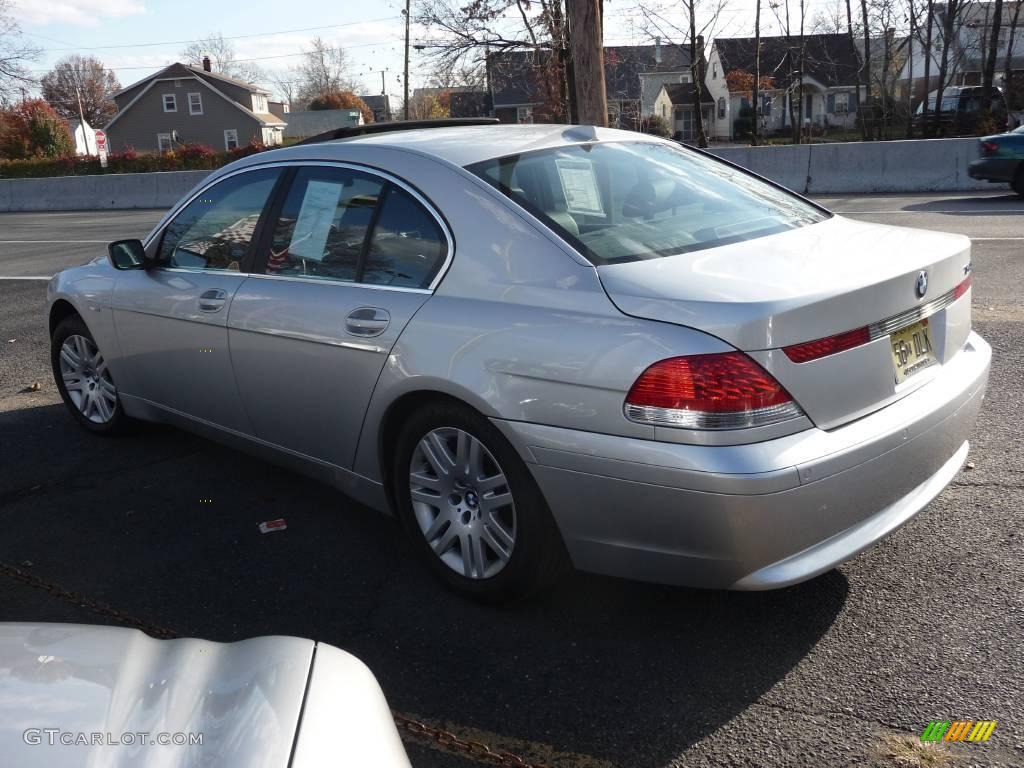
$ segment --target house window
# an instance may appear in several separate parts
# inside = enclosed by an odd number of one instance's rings
[[[717,79],[718,75],[717,64],[713,64],[713,79]]]
[[[170,151],[172,148],[172,138],[170,133],[157,133],[158,145],[158,150],[161,152]]]
[[[834,96],[835,100],[834,107],[834,113],[838,115],[844,115],[848,114],[848,93],[836,93]]]
[[[667,106],[663,104],[662,107],[662,116],[663,118],[667,118]]]
[[[163,112],[176,112],[177,110],[176,94],[163,94]]]
[[[191,115],[203,115],[203,108],[201,96],[201,93],[195,92],[188,93],[189,113]]]
[[[523,124],[524,123],[533,123],[533,110],[532,106],[519,106],[517,109],[517,123]]]
[[[224,132],[225,150],[230,150],[238,148],[238,140],[237,129],[225,129]]]
[[[718,98],[718,119],[726,119],[726,101],[724,97]]]
[[[181,80],[176,80],[175,79],[174,84],[176,88],[180,88],[181,86]]]

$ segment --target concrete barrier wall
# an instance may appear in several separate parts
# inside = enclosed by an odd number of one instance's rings
[[[64,210],[169,208],[211,171],[174,171],[167,172],[19,179],[0,179],[0,211],[55,211]]]
[[[992,189],[992,185],[970,179],[967,173],[967,164],[978,156],[977,139],[967,138],[881,142],[792,145],[761,147],[712,147],[711,152],[803,194],[825,194],[897,192],[935,192]],[[206,175],[209,171],[180,171],[144,174],[120,174],[32,179],[0,179],[0,211],[28,211],[151,208],[169,208]]]
[[[967,173],[967,164],[978,157],[978,140],[973,138],[820,144],[758,147],[710,147],[712,153],[804,194],[832,194],[855,193],[960,191],[994,188],[988,182],[972,180]]]

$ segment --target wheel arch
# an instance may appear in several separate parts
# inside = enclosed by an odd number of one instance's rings
[[[84,323],[85,319],[73,304],[65,298],[59,298],[51,304],[49,311],[48,324],[49,336],[52,337],[58,325],[68,317],[76,315],[80,317]]]

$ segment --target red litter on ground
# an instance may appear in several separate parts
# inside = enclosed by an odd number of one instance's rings
[[[287,528],[285,519],[282,518],[274,520],[262,522],[259,525],[260,532],[264,534],[279,530],[283,530]]]

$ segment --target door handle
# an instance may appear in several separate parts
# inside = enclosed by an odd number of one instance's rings
[[[345,323],[345,329],[351,335],[363,337],[372,337],[380,335],[387,327],[390,321],[390,314],[386,309],[371,307],[361,307],[354,310],[347,315]]]
[[[206,312],[216,312],[222,309],[227,299],[227,292],[219,289],[212,289],[202,293],[198,300],[198,305],[200,310]]]

